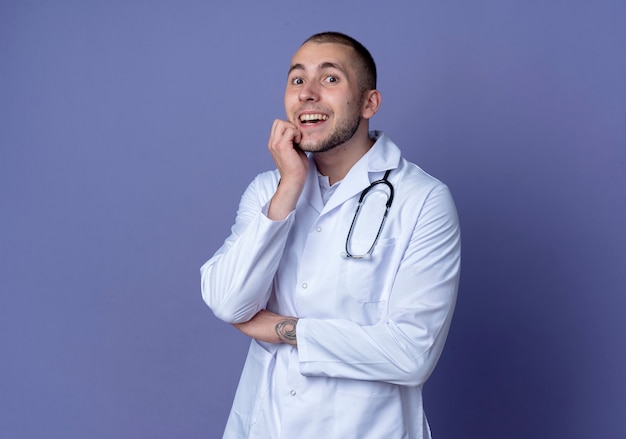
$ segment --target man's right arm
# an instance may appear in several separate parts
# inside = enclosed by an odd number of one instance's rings
[[[229,323],[240,323],[249,320],[266,305],[270,293],[274,275],[278,267],[294,216],[289,216],[283,221],[273,221],[266,216],[270,200],[274,194],[279,178],[277,172],[267,172],[260,175],[249,185],[241,199],[235,223],[229,236],[214,256],[201,267],[201,283],[203,299],[218,318]]]
[[[274,276],[279,264],[293,219],[293,212],[304,187],[310,162],[304,152],[293,145],[300,140],[300,134],[294,124],[277,119],[272,126],[268,147],[279,171],[279,178],[275,172],[262,174],[248,187],[241,200],[235,224],[229,237],[215,255],[201,269],[203,298],[217,317],[229,323],[240,323],[248,321],[264,308],[269,297]]]

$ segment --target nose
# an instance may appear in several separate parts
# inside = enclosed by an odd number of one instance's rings
[[[314,81],[310,82],[303,84],[300,90],[299,97],[300,101],[317,101],[319,98],[319,85]]]

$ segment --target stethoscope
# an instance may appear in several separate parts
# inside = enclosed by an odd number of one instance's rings
[[[394,187],[388,180],[388,176],[392,170],[387,170],[382,178],[373,182],[361,192],[357,207],[346,239],[345,248],[345,252],[340,253],[343,258],[357,259],[369,259],[377,243],[384,225],[391,205],[394,197]],[[386,185],[389,190],[387,197],[386,208],[376,235],[372,243],[367,252],[358,254],[351,252],[351,242],[354,229],[366,195],[377,185]]]

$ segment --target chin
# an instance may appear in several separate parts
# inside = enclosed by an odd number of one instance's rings
[[[323,141],[318,140],[310,138],[303,138],[297,146],[304,151],[309,152],[316,152],[320,147],[323,142]]]
[[[306,141],[301,142],[298,146],[300,149],[306,152],[316,153],[317,152],[324,152],[329,149],[330,148],[328,148],[324,146],[323,142],[310,140],[311,141]]]

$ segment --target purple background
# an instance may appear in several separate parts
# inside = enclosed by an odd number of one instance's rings
[[[215,318],[201,300],[198,269],[227,236],[241,193],[255,174],[274,166],[265,148],[272,119],[283,116],[282,95],[289,60],[301,41],[318,30],[342,30],[368,45],[379,65],[383,105],[371,127],[385,130],[403,149],[406,156],[451,186],[463,225],[464,263],[459,302],[446,350],[425,391],[427,412],[437,438],[626,438],[626,54],[626,4],[622,1],[385,1],[335,2],[83,1],[3,0],[0,5],[0,438],[220,438],[248,343],[244,337]]]

